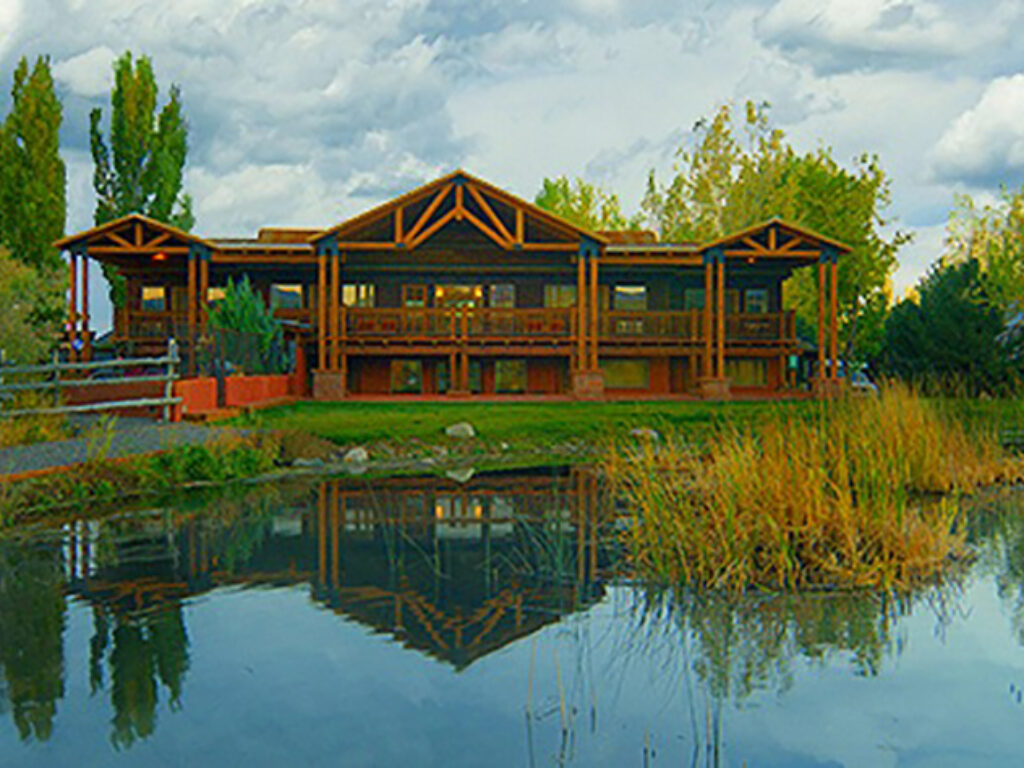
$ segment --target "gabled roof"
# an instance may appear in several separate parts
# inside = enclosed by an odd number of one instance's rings
[[[835,248],[841,253],[849,253],[853,249],[846,244],[834,239],[830,238],[798,225],[793,224],[778,217],[774,217],[766,221],[724,236],[700,246],[701,250],[708,250],[714,248],[718,248],[742,242],[746,238],[750,238],[774,227],[804,239],[821,246],[829,246]]]
[[[138,213],[132,213],[90,229],[67,236],[55,242],[53,246],[59,249],[66,249],[72,246],[118,230],[131,223],[140,223],[152,229],[156,229],[185,241],[210,247],[211,242],[173,226]]]
[[[333,235],[339,239],[346,239],[365,226],[378,221],[392,214],[399,209],[439,192],[449,184],[471,183],[492,197],[570,236],[589,239],[602,244],[608,243],[608,238],[602,234],[588,230],[479,178],[459,169],[386,202],[334,226],[323,230],[308,238],[309,242],[315,243]]]

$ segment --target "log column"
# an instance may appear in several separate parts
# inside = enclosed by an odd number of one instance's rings
[[[703,316],[704,334],[704,374],[700,383],[700,392],[704,399],[727,399],[729,395],[729,383],[725,375],[725,253],[719,248],[712,248],[704,254],[705,278],[705,296]]]
[[[82,254],[82,306],[81,325],[83,341],[83,353],[85,361],[91,361],[92,355],[92,337],[89,325],[90,316],[89,309],[89,290],[88,267],[88,253],[85,249]]]
[[[209,275],[211,254],[206,248],[200,253],[199,272],[199,319],[200,337],[205,338],[208,330],[209,308],[209,302],[208,298],[209,290]]]
[[[817,354],[818,366],[816,378],[819,383],[826,379],[825,326],[826,280],[826,262],[827,256],[823,253],[819,259],[818,268],[818,305]]]
[[[197,250],[196,246],[190,246],[188,252],[186,301],[187,305],[187,324],[188,346],[187,369],[189,376],[195,377],[196,373],[196,315],[197,293]]]
[[[704,292],[703,323],[704,351],[702,359],[702,378],[706,380],[713,378],[713,340],[714,336],[713,329],[712,304],[714,297],[714,262],[712,253],[704,253]]]
[[[601,399],[604,395],[604,377],[599,365],[599,298],[598,289],[600,244],[584,237],[580,242],[577,259],[577,304],[576,308],[577,342],[577,364],[572,373],[573,394],[580,399]]]
[[[313,389],[314,398],[320,400],[338,400],[344,398],[346,391],[345,370],[347,362],[339,366],[341,352],[339,326],[341,315],[339,306],[341,290],[341,258],[336,239],[332,236],[317,243],[318,269],[317,336],[318,340],[318,368],[314,374]],[[328,275],[328,260],[330,264]]]
[[[839,374],[838,369],[838,270],[838,254],[835,250],[829,253],[830,259],[830,341],[831,375],[832,380],[838,383]]]
[[[77,359],[76,341],[77,335],[77,281],[77,270],[78,254],[77,250],[72,250],[69,255],[69,300],[68,323],[69,360],[73,361]]]

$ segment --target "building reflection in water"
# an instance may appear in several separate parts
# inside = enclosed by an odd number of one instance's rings
[[[61,543],[27,548],[15,540],[0,542],[0,678],[21,738],[48,739],[64,688],[63,645],[66,594],[91,606],[93,627],[89,651],[90,689],[110,696],[113,745],[122,749],[154,732],[159,700],[178,706],[191,662],[184,608],[187,600],[225,585],[309,585],[314,602],[369,627],[457,669],[600,599],[609,558],[602,544],[608,537],[605,497],[595,475],[576,469],[476,476],[463,484],[450,478],[418,477],[381,480],[337,479],[189,509],[178,507],[66,524]]]

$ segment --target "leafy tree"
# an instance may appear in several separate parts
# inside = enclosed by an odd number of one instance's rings
[[[282,327],[259,294],[254,291],[246,275],[238,282],[229,279],[223,299],[213,306],[209,314],[209,324],[225,361],[249,374],[276,373],[286,370]]]
[[[999,309],[1008,310],[1015,304],[1019,306],[1024,296],[1024,186],[1014,193],[1003,189],[1002,199],[996,204],[979,207],[969,195],[957,195],[947,226],[946,250],[942,258],[944,264],[953,264],[976,259],[980,268],[980,277],[991,300]]]
[[[35,324],[46,325],[49,333],[54,332],[63,312],[62,292],[64,283],[61,255],[51,244],[63,235],[66,215],[66,176],[65,165],[59,154],[59,132],[62,120],[62,106],[56,95],[48,57],[39,57],[30,69],[27,59],[21,59],[14,72],[11,109],[0,129],[0,244],[5,245],[14,259],[31,268],[40,279],[32,295],[32,319]]]
[[[652,170],[642,209],[666,241],[708,241],[777,216],[851,245],[853,251],[839,261],[840,335],[848,357],[865,358],[878,350],[888,296],[888,278],[896,264],[896,252],[910,237],[898,232],[888,239],[880,233],[888,223],[882,215],[890,200],[890,183],[875,156],[863,155],[855,159],[852,171],[836,162],[829,147],[799,155],[786,141],[783,132],[770,124],[767,105],[746,104],[741,137],[730,105],[722,106],[710,120],[701,120],[695,125],[696,144],[680,148],[672,179],[661,185]],[[815,327],[817,312],[817,284],[812,270],[799,270],[786,286],[786,303],[797,311],[801,327]]]
[[[922,384],[931,389],[954,388],[976,394],[980,393],[1001,394],[1014,387],[1021,372],[1019,357],[1007,344],[1002,312],[993,304],[982,279],[980,261],[972,259],[961,263],[936,265],[920,283],[918,303],[906,299],[893,309],[885,324],[885,345],[880,367],[890,374]]]
[[[19,362],[36,362],[44,357],[52,339],[52,325],[37,322],[37,309],[41,306],[48,306],[52,300],[53,287],[47,284],[36,270],[15,259],[4,249],[0,247],[0,306],[3,310],[0,314],[0,347],[7,360]]]
[[[178,86],[172,86],[168,100],[157,115],[157,86],[150,59],[144,56],[133,62],[131,52],[125,52],[114,64],[115,83],[111,96],[110,140],[104,137],[102,129],[102,109],[94,109],[90,116],[90,143],[94,166],[93,182],[97,197],[94,222],[101,224],[131,213],[140,213],[187,231],[194,223],[190,196],[182,192],[184,168],[187,154],[187,129]],[[104,273],[111,284],[111,299],[116,307],[124,304],[124,280],[115,269],[104,265]]]
[[[572,183],[566,176],[560,176],[553,179],[545,178],[535,200],[537,205],[585,229],[593,231],[604,231],[634,229],[640,226],[642,220],[639,216],[629,219],[622,213],[620,203],[616,195],[607,192],[577,177]]]

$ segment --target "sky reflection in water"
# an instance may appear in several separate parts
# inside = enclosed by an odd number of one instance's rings
[[[1000,511],[971,518],[981,557],[960,583],[901,600],[879,595],[753,596],[737,602],[714,596],[672,596],[630,586],[616,577],[615,524],[596,479],[580,471],[542,471],[475,477],[464,485],[448,479],[345,480],[251,491],[247,497],[188,498],[172,506],[0,538],[0,765],[415,765],[419,766],[536,765],[1011,765],[1024,761],[1024,610],[1024,521],[1021,499],[1009,499]]]

